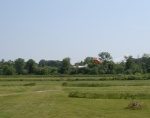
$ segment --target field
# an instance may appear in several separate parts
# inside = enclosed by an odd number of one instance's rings
[[[18,78],[17,80],[12,78],[4,81],[6,79],[0,79],[0,118],[150,118],[150,80],[122,80],[100,81],[90,81],[87,79],[80,81],[68,81],[63,78],[58,81],[53,81],[56,79],[50,79],[51,81],[47,78],[43,78],[42,77],[40,81],[36,81],[39,79],[22,79]],[[129,104],[134,102],[138,102],[141,106],[138,108],[129,108]]]

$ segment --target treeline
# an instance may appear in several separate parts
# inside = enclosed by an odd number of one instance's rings
[[[124,61],[116,63],[113,60],[111,55],[107,52],[102,52],[98,54],[98,58],[104,63],[100,65],[100,64],[93,62],[93,57],[86,57],[85,60],[77,63],[75,63],[74,67],[70,62],[70,58],[68,57],[60,61],[58,60],[45,60],[43,59],[38,62],[40,63],[36,63],[33,59],[29,59],[28,62],[21,58],[19,58],[13,61],[12,60],[6,61],[3,58],[0,62],[0,75],[45,75],[49,75],[68,74],[83,74],[90,75],[95,74],[93,75],[106,74],[131,74],[142,73],[140,74],[150,73],[150,55],[148,54],[143,54],[143,56],[142,57],[134,58],[131,56],[126,56]],[[85,67],[83,67],[87,64],[89,66]],[[83,66],[82,68],[78,67],[80,66]]]

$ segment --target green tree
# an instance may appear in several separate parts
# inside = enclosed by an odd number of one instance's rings
[[[15,74],[15,67],[14,69],[11,65],[11,67],[7,65],[5,65],[3,70],[3,74],[6,75],[11,75]]]
[[[107,60],[103,61],[104,62],[100,65],[101,64],[97,64],[99,65],[99,70],[100,74],[108,74],[108,67],[109,61],[105,61]]]
[[[47,65],[47,61],[46,61],[43,59],[39,61],[39,66],[42,67],[43,67]]]
[[[0,62],[0,75],[3,75],[3,70],[4,60],[3,58]]]
[[[3,74],[6,75],[11,75],[15,74],[14,62],[10,60],[6,62],[5,61],[2,68],[3,70]]]
[[[62,63],[60,69],[60,73],[65,74],[69,74],[71,69],[70,58],[68,56],[66,59],[65,57],[62,61]]]
[[[146,63],[143,62],[141,63],[142,73],[147,73],[147,70]]]
[[[26,66],[25,66],[28,72],[28,74],[34,74],[36,65],[35,61],[32,59],[30,59],[26,62]]]
[[[143,73],[150,73],[150,54],[148,54],[144,53],[141,60],[142,62],[142,69]]]
[[[46,66],[41,69],[41,74],[44,75],[49,75],[50,73],[50,68]]]
[[[107,69],[107,73],[110,74],[115,74],[116,73],[115,64],[113,61],[111,61],[106,65],[108,66]]]
[[[125,73],[125,63],[123,62],[119,63],[116,63],[115,65],[116,69],[115,67],[116,70],[117,75],[118,74],[122,74]]]
[[[51,67],[50,70],[50,74],[54,74],[54,75],[58,74],[58,68],[56,67]]]
[[[102,52],[98,54],[100,60],[103,61],[111,61],[112,59],[112,55],[111,57],[110,53],[106,52]]]
[[[84,59],[84,63],[87,64],[92,62],[93,58],[94,57],[87,57]]]
[[[61,61],[55,60],[48,60],[48,61],[43,59],[41,60],[40,60],[38,65],[41,67],[47,66],[54,67],[60,67],[61,63]]]
[[[15,68],[17,73],[19,74],[23,74],[24,66],[25,68],[25,63],[24,59],[20,58],[19,58],[15,60],[14,65]]]
[[[41,67],[35,66],[34,71],[35,74],[40,75],[49,75],[50,73],[50,67],[44,66],[46,67]]]
[[[99,74],[99,72],[97,67],[92,68],[90,70],[90,74],[94,74],[95,75]]]
[[[133,68],[135,63],[133,58],[131,57],[133,56],[128,56],[127,58],[125,55],[126,63],[126,69],[132,69]]]
[[[136,65],[132,56],[127,56],[129,57],[125,56],[126,62],[125,66],[126,70],[127,75],[128,74],[132,74],[136,72],[135,71],[134,72],[135,68]]]

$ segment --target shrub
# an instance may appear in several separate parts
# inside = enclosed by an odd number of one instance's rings
[[[70,97],[74,97],[77,98],[75,97],[79,98],[78,97],[79,92],[77,91],[71,91],[73,92],[69,92],[68,96]]]
[[[63,86],[67,86],[69,84],[67,82],[63,82],[62,85]]]
[[[128,104],[127,108],[130,109],[142,109],[143,107],[143,103],[140,103],[136,101],[132,101],[132,102]]]
[[[35,83],[26,83],[28,84],[23,84],[23,86],[35,86],[37,84]]]

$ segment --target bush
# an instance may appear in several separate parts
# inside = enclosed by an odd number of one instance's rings
[[[26,83],[28,84],[23,84],[23,86],[35,86],[37,84],[35,83]]]
[[[130,109],[142,109],[143,107],[143,103],[140,103],[136,101],[132,101],[132,102],[128,104],[127,108]]]
[[[63,82],[62,85],[63,86],[67,86],[69,84],[67,82]]]
[[[75,97],[76,98],[77,97],[78,99],[79,94],[78,96],[79,92],[77,91],[72,91],[74,92],[69,92],[68,96],[71,97]]]

